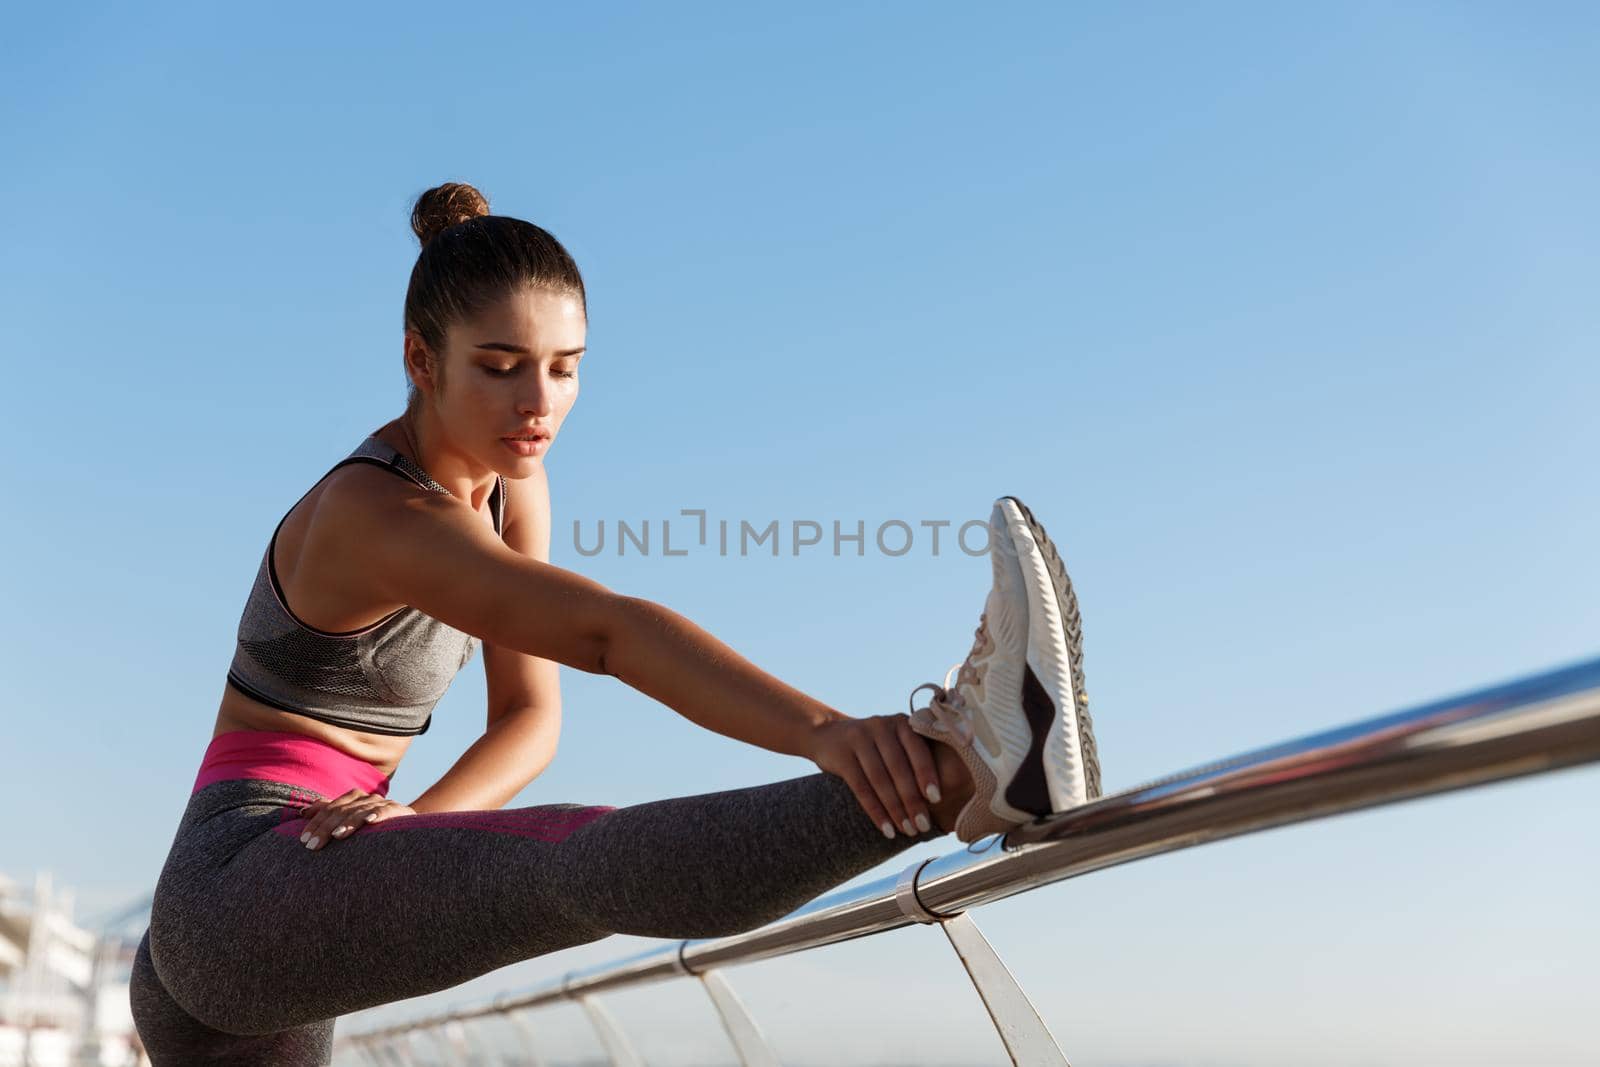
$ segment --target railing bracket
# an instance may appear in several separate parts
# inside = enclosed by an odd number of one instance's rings
[[[897,881],[895,891],[895,899],[902,913],[916,922],[927,924],[937,924],[962,913],[941,914],[935,913],[924,906],[916,891],[916,883],[922,869],[936,857],[929,857],[903,870]]]

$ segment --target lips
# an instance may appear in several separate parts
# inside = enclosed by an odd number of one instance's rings
[[[505,435],[505,439],[510,440],[544,440],[548,441],[551,437],[551,433],[548,429],[539,428],[532,430],[510,435]]]

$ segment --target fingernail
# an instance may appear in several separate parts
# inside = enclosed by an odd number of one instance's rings
[[[307,842],[310,836],[309,831],[304,831],[300,836],[300,840],[303,844]]]
[[[941,793],[936,783],[930,783],[926,789],[926,795],[931,803],[939,803],[941,798]]]
[[[893,839],[895,835],[893,826],[890,821],[886,820],[880,824],[880,828],[886,838]]]
[[[906,836],[915,836],[915,832],[912,822],[908,819],[902,821],[901,826]]]
[[[924,833],[929,832],[932,827],[927,815],[919,813],[916,817],[915,822],[920,831]]]
[[[348,833],[350,828],[347,826],[339,826],[332,832],[334,837],[341,837]]]
[[[320,837],[313,837],[307,842],[306,847],[309,849],[315,849],[318,845],[320,841]]]

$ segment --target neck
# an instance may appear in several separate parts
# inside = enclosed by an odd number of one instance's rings
[[[486,479],[475,479],[469,474],[460,472],[458,464],[442,451],[436,452],[435,435],[425,421],[409,410],[396,421],[400,436],[413,461],[435,481],[458,499],[464,501],[475,510],[480,509],[494,489],[496,479],[492,470]]]

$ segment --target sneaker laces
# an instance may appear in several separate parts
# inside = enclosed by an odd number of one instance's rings
[[[940,732],[951,733],[967,744],[972,744],[974,734],[967,715],[961,688],[964,684],[977,685],[977,668],[973,666],[973,658],[987,651],[992,651],[993,643],[986,630],[987,610],[981,612],[972,647],[965,659],[953,665],[946,671],[943,684],[925,682],[913,689],[908,697],[908,706],[914,716],[920,710],[915,707],[915,695],[923,689],[933,689],[933,694],[925,708],[932,717],[932,727]],[[970,844],[964,850],[971,854],[982,854],[1004,841],[1004,835],[997,833]]]
[[[963,714],[965,704],[959,692],[929,681],[914,688],[908,698],[908,706],[912,715],[926,711],[932,728],[942,733],[949,733],[969,743],[973,735]],[[925,688],[934,690],[933,695],[921,710],[915,707],[915,695]],[[948,684],[950,672],[946,672],[946,680]],[[951,671],[955,671],[959,665],[952,666]]]
[[[935,691],[926,707],[932,716],[934,729],[953,733],[970,743],[972,735],[961,690],[964,685],[977,686],[977,668],[973,666],[973,658],[992,649],[993,643],[986,630],[986,611],[983,611],[974,633],[974,642],[966,658],[951,666],[945,673],[943,685],[927,682],[913,689],[908,697],[908,705],[913,715],[919,710],[915,706],[915,695],[926,687]]]

